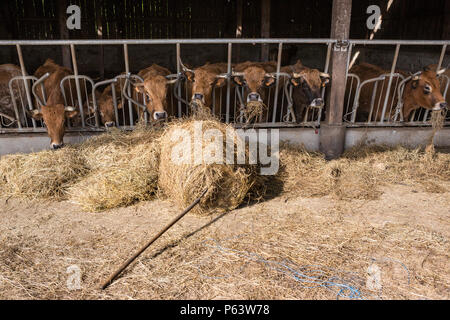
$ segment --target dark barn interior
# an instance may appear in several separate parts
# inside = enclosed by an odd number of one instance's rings
[[[0,15],[3,22],[0,27],[0,38],[4,40],[97,39],[173,39],[196,38],[330,38],[332,0],[313,0],[309,1],[287,0],[282,1],[258,0],[107,0],[6,0],[0,4]],[[450,1],[442,0],[427,1],[417,0],[353,0],[350,34],[350,39],[392,39],[415,40],[448,40],[450,36]],[[111,77],[123,71],[123,51],[121,46],[77,46],[77,55],[80,72],[95,78]],[[136,71],[154,62],[175,70],[175,45],[134,46],[130,45],[130,71]],[[286,45],[283,51],[282,64],[294,63],[298,58],[311,67],[323,68],[327,48],[322,45]],[[440,47],[405,47],[401,49],[398,67],[411,72],[427,64],[436,63],[440,53]],[[226,45],[187,45],[182,47],[182,57],[185,62],[194,66],[208,62],[226,61]],[[63,60],[64,54],[70,55],[69,48],[45,46],[38,47],[23,46],[27,71],[31,73],[48,58],[70,66],[70,59]],[[233,49],[233,61],[276,59],[276,45],[264,51],[260,45],[236,45]],[[366,47],[354,48],[359,51],[358,61],[365,61],[389,68],[394,50],[393,46]],[[374,3],[381,7],[382,21],[381,28],[374,33],[366,28],[367,13],[366,8]],[[77,4],[81,9],[81,30],[68,30],[65,25],[67,17],[65,10],[69,4]],[[17,53],[14,47],[1,46],[0,51],[1,63],[18,63]],[[446,56],[444,66],[450,62]]]

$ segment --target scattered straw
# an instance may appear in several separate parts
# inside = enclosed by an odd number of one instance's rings
[[[87,141],[81,148],[92,173],[69,189],[70,199],[73,203],[80,205],[83,209],[91,211],[98,211],[132,204],[138,201],[150,200],[155,194],[157,187],[159,148],[157,141],[158,133],[149,129],[138,129],[132,133],[128,133],[117,130]]]
[[[82,156],[74,147],[67,146],[63,148],[55,151],[46,151],[28,154],[7,155],[0,159],[0,194],[3,196],[10,196],[23,197],[35,199],[41,198],[48,199],[65,199],[67,195],[67,189],[70,185],[84,176],[89,171]]]
[[[438,110],[436,111],[432,111],[431,119],[432,129],[432,134],[431,134],[427,145],[426,150],[429,153],[433,153],[435,152],[433,140],[436,133],[443,128],[445,117],[446,112],[443,110]]]
[[[380,188],[388,183],[410,183],[420,186],[429,192],[444,192],[443,182],[448,182],[450,175],[450,158],[448,154],[440,153],[433,156],[419,149],[412,150],[399,146],[394,148],[383,146],[358,146],[348,150],[340,159],[327,162],[320,153],[308,152],[304,148],[283,144],[280,149],[281,168],[278,176],[284,181],[283,191],[309,197],[317,197],[330,195],[338,199],[377,199],[382,192]]]

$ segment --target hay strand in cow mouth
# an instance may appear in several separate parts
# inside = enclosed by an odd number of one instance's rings
[[[184,153],[195,157],[204,152],[206,146],[202,136],[199,140],[195,136],[195,125],[201,127],[202,135],[209,129],[217,130],[224,138],[222,142],[215,141],[210,143],[218,143],[217,147],[226,150],[225,139],[227,132],[231,132],[238,138],[235,130],[232,126],[224,124],[216,120],[209,120],[197,121],[193,119],[182,121],[174,121],[167,129],[160,139],[161,145],[161,155],[159,171],[159,186],[165,195],[180,207],[186,206],[199,196],[206,188],[208,191],[193,212],[200,214],[206,214],[216,211],[221,212],[234,209],[242,203],[246,197],[256,193],[260,194],[264,192],[258,176],[256,165],[249,165],[227,164],[224,151],[220,163],[208,163],[204,161],[197,163],[189,160],[184,163],[176,163],[171,156],[176,148]],[[174,135],[182,129],[193,143],[181,145],[179,140],[173,140]],[[237,148],[235,139],[234,144],[233,156],[236,156]],[[200,144],[200,151],[193,146]]]
[[[426,151],[429,153],[433,154],[435,151],[433,139],[437,132],[443,128],[445,119],[446,111],[447,110],[433,110],[431,114],[431,118],[430,120],[432,127],[432,132],[428,141],[428,143],[426,147]]]
[[[243,108],[245,119],[245,123],[250,124],[248,123],[252,123],[252,121],[256,121],[257,122],[263,114],[266,109],[267,111],[267,107],[263,102],[257,101],[248,101],[246,105],[244,109]]]

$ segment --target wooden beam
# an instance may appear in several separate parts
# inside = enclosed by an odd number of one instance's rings
[[[243,28],[243,23],[242,19],[243,15],[243,1],[241,0],[237,0],[236,5],[236,30],[235,37],[238,38],[242,38]],[[240,59],[240,45],[235,43],[234,47],[235,57],[234,61],[239,63]]]
[[[66,11],[67,9],[67,0],[58,0],[57,3],[58,21],[60,37],[61,40],[69,39],[69,32],[66,25],[67,15]],[[62,62],[64,67],[71,68],[71,57],[70,50],[69,46],[61,46],[62,54]]]
[[[450,40],[450,1],[445,1],[445,7],[443,11],[445,14],[443,17],[443,25],[442,40]]]
[[[327,108],[327,123],[332,124],[341,125],[342,121],[344,100],[345,93],[346,79],[347,58],[349,53],[348,49],[345,51],[337,50],[333,50],[332,57],[332,76],[329,108]],[[333,0],[331,31],[331,38],[335,38],[339,40],[347,40],[349,36],[349,32],[351,15],[351,10],[352,0]]]
[[[349,48],[342,50],[343,46],[335,46],[332,53],[331,72],[331,84],[330,93],[327,100],[326,115],[326,119],[325,123],[321,123],[320,130],[320,149],[325,155],[326,159],[333,159],[337,158],[343,153],[345,144],[345,126],[342,122],[346,82],[346,71],[349,52]],[[331,33],[330,37],[338,40],[340,45],[345,43],[343,41],[348,40],[350,24],[352,0],[333,0],[331,29]]]
[[[262,0],[261,3],[261,37],[264,38],[270,38],[270,0]],[[269,57],[269,45],[265,44],[263,44],[261,48],[261,60],[264,61],[268,61]]]

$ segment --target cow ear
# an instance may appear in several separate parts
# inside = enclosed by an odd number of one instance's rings
[[[234,75],[233,80],[237,85],[242,86],[244,85],[244,80],[242,76],[235,76]]]
[[[119,109],[123,109],[124,103],[124,101],[122,100],[118,103],[117,108]]]
[[[299,86],[302,82],[302,78],[300,77],[292,77],[290,80],[291,84],[295,86],[295,87]]]
[[[40,110],[34,109],[30,111],[31,116],[36,120],[42,120],[43,116],[42,112],[38,111]]]
[[[224,78],[218,78],[215,83],[215,87],[221,87],[225,85],[226,83],[226,79]]]
[[[78,113],[78,112],[75,108],[71,106],[67,106],[66,108],[65,106],[64,112],[65,110],[65,115],[67,118],[71,118],[75,117]]]
[[[135,85],[135,91],[138,93],[145,94],[145,92],[144,83],[138,83],[136,84]]]
[[[419,80],[413,80],[411,84],[412,88],[415,89],[418,87]]]
[[[330,81],[329,77],[321,77],[321,86],[324,87],[330,82]]]
[[[275,78],[273,77],[265,77],[264,80],[264,85],[267,87],[271,86],[275,81]]]
[[[195,72],[189,71],[185,71],[184,74],[189,81],[194,81],[195,74],[193,73]]]

